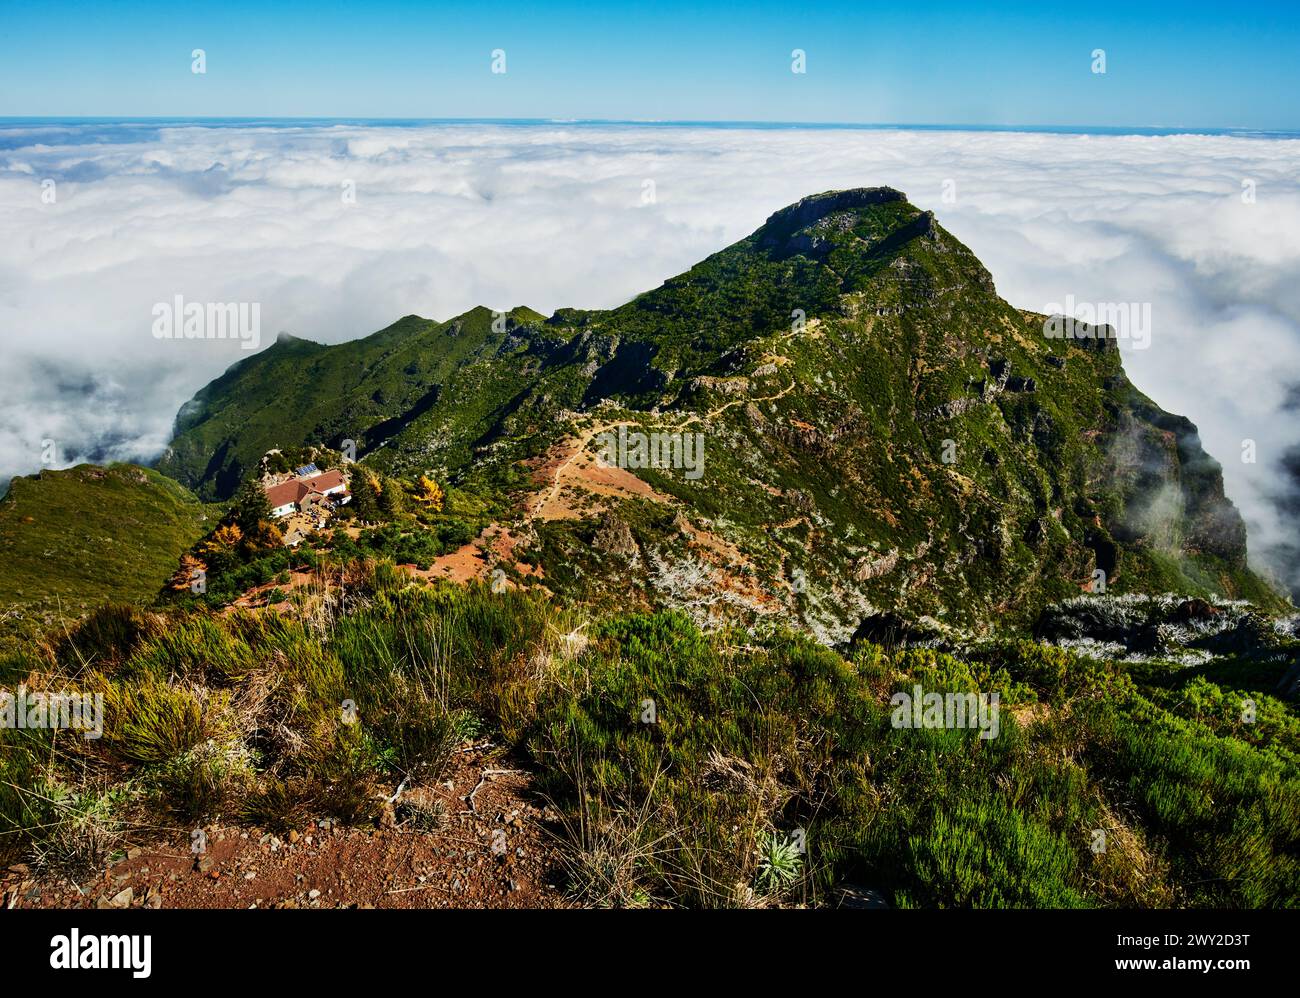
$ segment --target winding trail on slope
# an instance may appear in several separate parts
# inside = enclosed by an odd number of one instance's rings
[[[617,420],[599,424],[561,442],[559,448],[574,448],[555,467],[548,480],[526,506],[528,519],[547,519],[546,512],[561,506],[560,495],[565,483],[564,479],[580,459],[595,436],[622,426],[639,425],[633,420]],[[736,405],[777,401],[796,388],[797,380],[792,374],[790,382],[786,387],[771,395],[756,398],[742,397],[726,402],[703,414],[694,413],[672,426],[669,432],[675,432],[699,422],[712,420]],[[764,356],[776,362],[792,363],[783,350],[785,345],[801,334],[816,338],[822,335],[818,327],[821,321],[814,318],[808,322],[802,331],[791,329],[778,337],[772,350]],[[637,486],[614,486],[614,490],[642,494],[658,495],[637,477],[622,469],[612,469],[621,472]],[[778,529],[792,524],[773,525]],[[662,497],[664,501],[671,501],[671,497]]]
[[[579,437],[568,438],[560,446],[573,446],[573,451],[554,469],[549,486],[544,486],[529,504],[529,519],[544,519],[543,510],[556,502],[563,484],[564,475],[579,457],[584,454],[589,443],[596,435],[616,428],[621,425],[631,425],[629,421],[616,421],[598,425],[587,430]]]
[[[545,512],[559,504],[559,495],[565,484],[565,477],[584,455],[592,439],[601,434],[625,426],[639,425],[635,420],[624,419],[602,423],[587,429],[577,436],[568,438],[560,446],[572,450],[554,469],[549,480],[528,504],[528,516],[533,519],[549,519]],[[775,401],[792,391],[796,384],[792,382],[776,394],[757,398],[744,397],[727,402],[704,414],[694,413],[669,428],[669,432],[677,432],[697,422],[712,420],[728,409],[741,404]],[[603,469],[630,480],[624,486],[613,485],[614,490],[638,493],[644,490],[653,495],[654,491],[639,478],[624,469]],[[641,484],[629,487],[631,480]]]

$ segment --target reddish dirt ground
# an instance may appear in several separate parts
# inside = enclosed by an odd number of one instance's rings
[[[598,425],[587,430],[580,436],[566,440],[554,447],[544,463],[534,471],[542,487],[527,504],[529,518],[544,520],[567,519],[588,515],[592,510],[583,511],[575,501],[580,497],[590,501],[592,497],[645,498],[666,504],[676,504],[673,498],[657,492],[647,483],[623,468],[603,466],[587,449],[592,439],[600,433],[615,429],[621,424],[616,422]]]
[[[413,566],[403,566],[415,576],[430,579],[448,579],[460,583],[487,578],[490,564],[507,564],[521,574],[541,577],[543,573],[537,567],[517,561],[514,553],[519,541],[508,527],[493,522],[477,538],[453,552],[435,559],[428,570],[421,570]]]
[[[521,765],[480,745],[457,752],[441,783],[402,794],[395,815],[370,828],[344,828],[327,822],[310,822],[292,831],[272,834],[260,829],[225,825],[206,828],[207,850],[199,856],[190,852],[190,835],[183,833],[130,846],[127,857],[79,884],[20,865],[0,873],[0,897],[5,908],[501,908],[563,907],[567,902],[555,879],[561,875],[560,845],[549,808],[531,792],[531,776]],[[431,830],[419,830],[405,805],[413,800],[442,809]]]
[[[515,553],[519,540],[506,525],[492,523],[476,538],[456,550],[435,559],[427,570],[408,564],[398,566],[417,578],[428,580],[444,579],[459,583],[488,578],[491,564],[507,564],[520,574],[541,578],[545,575],[539,567],[516,560]],[[291,571],[287,583],[272,582],[250,587],[221,612],[228,614],[238,609],[249,609],[266,606],[268,595],[276,590],[286,594],[294,590],[321,583],[317,572],[311,571]],[[506,585],[514,587],[514,582],[507,578]],[[280,609],[288,609],[288,604],[283,602]]]

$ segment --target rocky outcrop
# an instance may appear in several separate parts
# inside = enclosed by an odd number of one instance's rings
[[[806,197],[794,204],[772,214],[760,230],[760,243],[765,249],[780,246],[796,232],[831,215],[891,203],[904,203],[907,197],[900,191],[887,187],[877,187],[827,192]]]
[[[624,558],[631,558],[639,553],[636,541],[628,524],[623,520],[615,516],[607,514],[594,535],[593,546],[599,551]]]

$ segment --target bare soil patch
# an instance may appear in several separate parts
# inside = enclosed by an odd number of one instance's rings
[[[190,852],[190,833],[184,830],[136,843],[122,860],[80,884],[19,866],[0,872],[0,900],[5,908],[463,908],[554,908],[568,904],[556,882],[560,874],[559,845],[548,806],[532,792],[532,774],[521,762],[502,756],[489,746],[468,746],[454,757],[443,782],[403,794],[378,827],[345,828],[329,822],[312,822],[291,831],[274,833],[227,824],[206,828],[207,850],[201,857]]]

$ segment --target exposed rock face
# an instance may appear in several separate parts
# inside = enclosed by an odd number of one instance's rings
[[[1171,415],[1151,406],[1141,406],[1138,412],[1121,420],[1119,431],[1111,437],[1108,470],[1119,486],[1124,507],[1111,528],[1120,542],[1142,542],[1162,550],[1184,550],[1211,555],[1238,569],[1246,566],[1246,528],[1238,512],[1224,494],[1221,465],[1203,450],[1196,427],[1184,417]]]
[[[597,550],[626,558],[630,558],[638,553],[637,544],[629,526],[625,521],[615,516],[607,515],[602,522],[594,537],[593,544]]]
[[[898,563],[899,553],[895,548],[877,558],[865,558],[858,563],[853,576],[860,581],[866,581],[880,577],[894,570]]]
[[[906,202],[906,196],[900,191],[887,187],[877,187],[827,192],[806,197],[795,203],[772,214],[761,229],[763,249],[778,247],[784,239],[789,239],[796,232],[832,215],[884,204]]]

